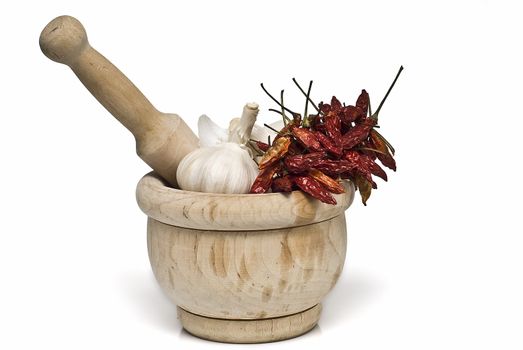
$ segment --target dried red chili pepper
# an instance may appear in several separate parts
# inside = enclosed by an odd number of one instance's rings
[[[380,152],[375,152],[377,157],[383,165],[395,171],[396,171],[396,164],[395,160],[390,153],[389,149],[385,142],[380,135],[373,130],[371,130],[370,135],[370,142],[371,148],[374,148]]]
[[[357,176],[363,177],[365,180],[369,181],[369,180],[355,169],[341,174],[340,173],[340,178],[343,179],[348,179],[354,182],[355,182]],[[372,189],[377,189],[377,184],[371,179],[371,181],[370,181]]]
[[[375,160],[377,158],[376,153],[377,153],[374,149],[371,141],[369,140],[371,139],[367,139],[360,144],[361,146],[360,151],[364,154],[371,158],[373,160]]]
[[[313,128],[315,130],[321,132],[325,134],[326,132],[326,127],[324,123],[320,124],[315,124]]]
[[[340,112],[340,116],[341,120],[344,124],[349,125],[353,122],[363,120],[367,115],[370,101],[368,93],[363,89],[358,98],[355,106],[350,105],[342,108]]]
[[[311,121],[311,126],[312,128],[316,128],[317,126],[322,125],[323,121],[323,117],[319,114],[312,116]]]
[[[368,138],[370,131],[377,123],[375,119],[371,118],[365,118],[362,123],[358,124],[342,136],[342,145],[344,149],[350,149],[356,146]]]
[[[302,173],[315,166],[327,156],[326,151],[319,151],[321,152],[316,152],[305,154],[293,155],[289,155],[284,158],[284,164],[286,168],[289,172],[296,173]]]
[[[329,114],[329,115],[325,117],[325,131],[326,135],[330,137],[337,145],[341,144],[341,120],[339,116],[337,114],[333,115]]]
[[[339,175],[341,179],[349,179],[354,182],[355,177],[356,173],[354,170],[354,169],[341,173]]]
[[[336,178],[351,179],[361,192],[362,200],[365,205],[373,189],[378,188],[372,177],[377,176],[387,181],[387,175],[381,166],[377,164],[377,158],[386,166],[395,170],[394,149],[375,129],[379,113],[403,67],[401,67],[394,80],[375,112],[370,116],[370,100],[367,92],[362,90],[354,106],[344,106],[334,95],[328,104],[321,103],[317,106],[309,99],[312,81],[307,92],[295,81],[307,100],[303,121],[300,115],[284,107],[282,92],[281,103],[269,95],[282,109],[281,115],[284,110],[292,114],[292,119],[286,118],[286,126],[278,133],[272,146],[260,145],[267,150],[261,166],[263,179],[257,179],[258,185],[254,190],[262,192],[271,187],[274,192],[290,191],[297,188],[327,203],[336,203],[331,193],[340,193],[345,190]],[[290,139],[290,143],[283,152],[276,152],[278,140],[283,137]],[[309,115],[306,108],[310,102],[319,112],[315,115]],[[269,170],[277,166],[281,168],[273,172]]]
[[[355,178],[355,184],[360,193],[361,198],[363,203],[366,207],[366,203],[370,196],[372,191],[372,184],[367,180],[363,177],[358,175]]]
[[[288,155],[294,155],[301,154],[304,152],[304,148],[300,145],[296,143],[291,141],[291,143],[288,150]]]
[[[302,117],[301,115],[297,113],[293,113],[293,125],[297,125],[297,126],[301,125],[302,121]]]
[[[331,102],[332,103],[328,104],[321,102],[320,103],[318,107],[320,113],[324,116],[332,116],[340,114],[344,108],[341,102],[334,96],[331,98]]]
[[[266,151],[261,160],[259,164],[259,170],[263,169],[273,164],[283,157],[288,151],[291,141],[289,136],[282,136],[274,141],[272,146]]]
[[[349,125],[357,120],[360,120],[365,117],[365,114],[361,108],[354,106],[350,105],[343,107],[343,108],[340,114],[340,116],[341,120],[344,124]]]
[[[266,193],[271,186],[273,179],[274,175],[280,170],[281,166],[278,162],[268,166],[261,170],[260,172],[251,186],[250,193]]]
[[[295,126],[294,121],[290,121],[281,129],[275,137],[273,142],[280,138],[283,137],[288,136],[289,132],[290,134],[290,129],[294,124]]]
[[[387,175],[386,173],[372,158],[365,154],[361,154],[360,158],[361,157],[362,161],[372,174],[378,177],[379,177],[385,181],[387,181]]]
[[[373,160],[368,156],[366,154],[362,154],[356,151],[347,151],[344,156],[348,160],[356,164],[357,164],[357,169],[363,174],[369,171],[373,175],[377,176],[381,178],[385,181],[387,181],[387,175],[383,169]]]
[[[323,150],[323,148],[318,140],[315,136],[313,132],[306,128],[301,128],[296,126],[292,126],[291,131],[294,137],[305,147],[310,151],[314,152]]]
[[[260,141],[255,141],[257,146],[261,151],[266,152],[270,147],[270,145],[264,142]]]
[[[354,169],[355,165],[348,161],[344,159],[336,160],[324,159],[317,161],[313,167],[327,174],[332,176],[336,176],[340,174]]]
[[[330,192],[339,194],[345,192],[345,188],[338,182],[322,172],[316,169],[312,169],[308,171],[309,176],[310,176],[316,180],[329,190]]]
[[[365,89],[363,89],[356,102],[356,107],[360,108],[363,113],[363,117],[365,117],[367,115],[370,102],[369,96]]]
[[[366,161],[364,160],[364,156],[356,151],[348,151],[344,153],[344,158],[352,164],[356,172],[356,175],[361,175],[370,182],[372,182],[372,174],[371,170],[367,165]]]
[[[332,154],[337,157],[341,157],[343,153],[343,149],[342,147],[335,144],[328,136],[323,133],[319,131],[315,131],[315,135],[317,139],[318,139],[320,143],[326,150]]]
[[[320,102],[318,106],[318,108],[321,114],[326,115],[331,111],[331,107],[330,104],[326,104],[322,102]]]
[[[341,102],[334,96],[332,96],[331,101],[330,107],[330,111],[331,113],[335,113],[338,114],[342,107],[343,107]]]
[[[309,176],[298,176],[294,179],[299,188],[313,197],[325,203],[334,205],[337,203],[335,199],[330,192],[325,189],[318,181]]]
[[[273,179],[272,186],[272,191],[275,192],[291,192],[293,189],[294,181],[294,177],[291,175],[285,175],[285,176],[278,178]]]

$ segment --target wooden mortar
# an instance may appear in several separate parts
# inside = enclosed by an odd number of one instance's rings
[[[338,205],[323,204],[300,191],[284,194],[280,193],[260,194],[218,194],[184,191],[170,187],[153,171],[142,178],[137,185],[137,200],[142,211],[148,215],[147,231],[149,256],[154,274],[164,292],[178,307],[179,318],[184,328],[193,335],[210,340],[235,343],[261,343],[292,338],[311,330],[319,320],[322,299],[333,287],[341,274],[346,254],[346,224],[344,212],[353,201],[355,188],[351,182],[343,181],[346,193],[335,196]]]

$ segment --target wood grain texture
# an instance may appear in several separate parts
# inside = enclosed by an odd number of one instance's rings
[[[312,329],[318,322],[321,312],[321,305],[319,304],[300,313],[277,318],[254,320],[233,320],[209,318],[193,314],[178,307],[178,316],[184,328],[190,333],[198,337],[214,341],[233,343],[249,343],[272,342],[287,339],[301,335]]]
[[[181,321],[188,331],[198,336],[217,341],[244,342],[271,341],[293,337],[310,329],[317,321],[319,310],[315,308],[336,283],[342,271],[345,259],[347,242],[345,211],[354,198],[354,186],[348,181],[343,183],[348,192],[336,196],[339,205],[333,206],[322,203],[298,191],[288,194],[277,193],[256,195],[252,194],[229,195],[183,191],[170,187],[156,174],[150,172],[141,179],[137,187],[137,199],[141,209],[148,215],[147,233],[148,253],[153,272],[164,293],[181,309]]]
[[[355,192],[354,185],[349,181],[342,181],[347,193],[334,195],[337,201],[337,205],[326,204],[314,199],[299,190],[290,193],[246,194],[235,195],[231,194],[219,194],[185,191],[169,187],[159,176],[153,173],[149,173],[140,180],[137,187],[137,200],[141,210],[150,217],[167,224],[181,227],[206,230],[263,230],[301,226],[330,219],[344,213],[353,201]]]
[[[278,317],[303,311],[319,303],[335,284],[342,271],[346,252],[346,228],[344,214],[319,223],[285,229],[252,231],[208,231],[188,229],[167,225],[153,219],[148,220],[148,246],[151,265],[156,278],[163,290],[175,304],[193,313],[209,317],[235,319],[258,319]]]
[[[89,44],[85,30],[81,23],[75,18],[68,16],[60,16],[51,21],[43,30],[40,36],[40,46],[44,54],[52,60],[69,66],[85,86],[104,107],[133,134],[136,140],[136,149],[139,156],[150,166],[172,185],[177,187],[176,174],[176,169],[182,158],[187,154],[198,147],[198,138],[182,119],[177,114],[166,114],[158,111],[129,79],[108,60],[93,48]]]

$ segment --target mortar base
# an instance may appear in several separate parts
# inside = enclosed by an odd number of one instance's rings
[[[260,343],[278,341],[296,337],[310,331],[318,322],[321,312],[321,304],[317,304],[311,308],[295,314],[273,318],[248,320],[238,319],[220,319],[207,317],[194,314],[178,307],[178,316],[184,329],[192,335],[205,339],[213,341],[231,343]]]

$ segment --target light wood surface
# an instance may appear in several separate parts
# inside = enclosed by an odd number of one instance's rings
[[[190,312],[207,317],[234,319],[257,319],[278,317],[301,312],[319,303],[335,284],[342,271],[345,258],[347,244],[345,219],[343,214],[319,223],[283,229],[252,231],[206,231],[182,228],[164,224],[153,219],[148,220],[148,246],[151,265],[156,278],[165,293],[175,304]]]
[[[260,342],[284,339],[299,335],[313,327],[319,316],[319,307],[315,308],[336,283],[342,271],[346,254],[347,236],[344,210],[351,204],[355,189],[349,181],[343,182],[348,192],[337,196],[338,206],[326,205],[297,191],[290,194],[230,195],[190,192],[169,188],[155,173],[145,175],[137,186],[137,198],[141,208],[149,217],[147,226],[148,252],[153,272],[164,293],[178,306],[182,324],[189,332],[207,339],[231,342]]]
[[[254,320],[233,320],[209,318],[190,313],[178,307],[178,316],[184,328],[190,333],[198,337],[214,341],[233,343],[249,343],[272,342],[287,339],[301,335],[312,329],[318,322],[321,312],[321,305],[319,304],[311,308],[300,313],[277,318]]]
[[[102,105],[133,134],[136,140],[136,149],[139,156],[150,166],[173,186],[177,187],[176,174],[176,169],[182,158],[191,151],[198,147],[198,138],[183,120],[177,114],[167,114],[159,112],[127,77],[102,55],[90,46],[84,27],[77,19],[69,16],[60,16],[49,23],[43,30],[40,36],[40,46],[44,54],[52,60],[69,66],[85,86]]]
[[[334,195],[337,201],[337,205],[326,204],[312,198],[301,191],[295,191],[291,193],[245,194],[220,194],[186,191],[168,187],[163,180],[154,173],[149,173],[141,179],[138,184],[136,193],[139,206],[148,216],[164,223],[181,227],[206,230],[264,230],[306,225],[326,220],[344,213],[353,201],[355,192],[354,185],[349,181],[342,181],[347,193]]]

